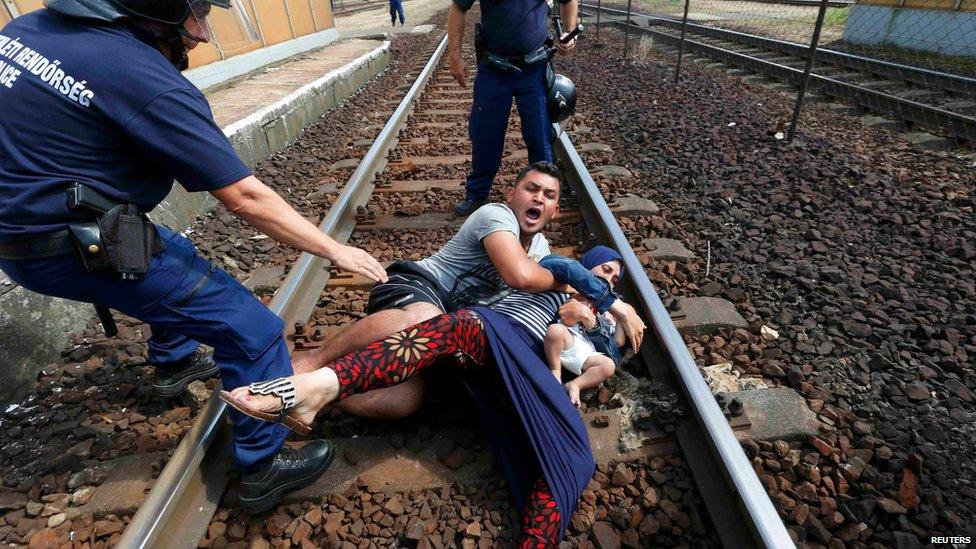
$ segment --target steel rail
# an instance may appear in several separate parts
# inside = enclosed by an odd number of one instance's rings
[[[334,15],[346,15],[379,8],[387,4],[387,0],[366,0],[366,1],[354,3],[333,12]]]
[[[954,74],[911,66],[869,57],[818,47],[814,61],[868,72],[877,75],[972,96],[976,97],[976,79]],[[687,27],[689,31],[715,38],[781,52],[806,59],[809,49],[809,44],[803,44],[726,29],[712,27],[695,23],[688,23]],[[649,20],[654,24],[679,29],[682,25],[682,20],[672,17],[639,13],[632,13],[632,17],[638,17]],[[590,4],[581,4],[581,8],[597,10],[622,16],[626,15],[626,11],[617,8],[597,7]]]
[[[619,251],[623,257],[624,270],[629,274],[620,283],[649,322],[650,333],[642,345],[642,358],[652,374],[662,371],[662,360],[671,367],[664,370],[672,376],[683,392],[694,415],[694,421],[685,421],[676,434],[723,544],[727,547],[760,547],[778,548],[795,547],[788,532],[689,352],[687,347],[617,221],[567,134],[554,124],[558,137],[553,146],[555,155],[560,159],[565,176],[577,196],[584,220],[597,239]]]
[[[892,95],[879,90],[867,88],[814,73],[810,75],[811,86],[828,95],[849,100],[870,110],[891,115],[922,126],[935,128],[967,141],[976,142],[976,117],[968,116],[916,101]],[[766,74],[798,86],[803,77],[803,71],[798,69],[742,53],[686,38],[683,44],[687,51],[694,51],[725,62]],[[637,31],[669,45],[678,45],[680,38],[669,33],[637,26]]]
[[[118,545],[122,548],[186,548],[197,547],[226,488],[230,438],[226,404],[217,398],[215,391],[187,434],[183,438],[139,509],[133,516]],[[445,36],[346,184],[342,192],[320,225],[320,230],[340,242],[346,242],[354,227],[356,207],[363,204],[373,190],[376,174],[385,166],[387,154],[396,144],[398,134],[438,64],[448,42]],[[302,253],[268,306],[288,324],[306,320],[311,314],[318,296],[328,280],[330,262],[306,252]]]

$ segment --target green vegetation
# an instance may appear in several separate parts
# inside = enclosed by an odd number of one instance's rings
[[[854,6],[846,6],[848,7],[836,8],[827,8],[825,15],[824,24],[825,27],[843,27],[846,23],[846,21]]]
[[[825,13],[823,29],[837,29],[842,31],[847,19],[852,11],[853,6],[849,6],[838,8],[828,7]],[[788,20],[798,23],[802,23],[809,24],[811,29],[815,26],[817,15],[817,10],[813,10],[812,13],[808,12]]]

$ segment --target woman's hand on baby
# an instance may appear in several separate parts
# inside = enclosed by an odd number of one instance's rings
[[[610,311],[617,320],[619,324],[618,329],[622,329],[631,345],[632,351],[637,352],[641,344],[646,327],[643,321],[632,306],[618,299],[610,306]]]

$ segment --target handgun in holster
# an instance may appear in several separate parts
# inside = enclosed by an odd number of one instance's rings
[[[84,266],[89,271],[113,270],[126,280],[136,279],[148,271],[152,255],[164,248],[154,225],[140,212],[137,205],[129,203],[116,203],[90,188],[76,182],[67,189],[67,206],[69,210],[82,212],[95,216],[95,220],[69,224],[69,229],[74,238]]]
[[[80,183],[76,182],[67,189],[66,200],[68,210],[82,212],[94,217],[94,221],[78,222],[67,224],[79,255],[85,270],[91,272],[116,271],[124,281],[136,279],[148,271],[152,255],[164,248],[156,228],[139,210],[135,204],[119,204]],[[111,337],[119,333],[108,308],[100,305],[94,306],[107,336]]]
[[[76,182],[67,189],[66,203],[69,210],[83,212],[96,217],[94,221],[70,223],[68,228],[74,240],[79,256],[86,271],[93,272],[105,270],[111,266],[104,248],[101,238],[101,232],[97,219],[116,205],[96,191]]]

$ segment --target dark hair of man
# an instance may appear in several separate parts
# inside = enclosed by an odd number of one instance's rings
[[[528,173],[534,171],[548,175],[556,179],[562,185],[562,175],[561,171],[554,163],[546,161],[537,161],[529,164],[519,172],[515,180],[516,185],[525,178]]]

